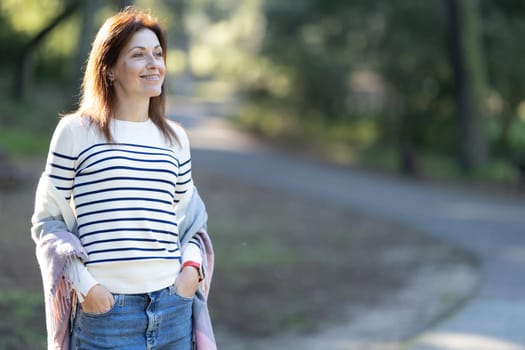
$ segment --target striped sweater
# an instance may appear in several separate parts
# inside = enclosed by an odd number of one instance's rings
[[[85,295],[92,285],[99,283],[115,293],[146,293],[163,288],[174,282],[183,261],[192,260],[200,263],[202,258],[197,240],[192,240],[182,256],[178,240],[178,218],[184,214],[184,208],[191,197],[193,187],[189,141],[183,129],[175,123],[169,122],[177,135],[180,144],[170,145],[152,121],[136,122],[112,120],[110,126],[114,142],[109,144],[87,117],[67,116],[60,121],[52,138],[45,171],[53,184],[71,204],[75,211],[79,238],[89,256],[83,265],[78,261],[68,270],[76,287]]]

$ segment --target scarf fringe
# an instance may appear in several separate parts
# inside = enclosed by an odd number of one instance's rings
[[[47,281],[48,286],[45,297],[46,303],[46,323],[48,338],[48,350],[65,350],[69,348],[69,336],[70,324],[73,320],[75,315],[72,311],[76,309],[77,299],[73,286],[67,278],[65,272],[67,268],[75,256],[68,256],[65,261],[62,271],[63,271],[55,281]]]

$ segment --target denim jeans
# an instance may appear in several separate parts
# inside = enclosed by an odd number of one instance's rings
[[[115,304],[110,310],[102,314],[93,314],[85,313],[78,307],[72,330],[71,349],[78,350],[122,349],[129,350],[191,350],[192,344],[192,305],[193,299],[180,296],[176,293],[174,287],[170,286],[159,291],[143,294],[114,294]]]

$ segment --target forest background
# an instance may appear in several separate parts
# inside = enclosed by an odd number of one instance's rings
[[[0,115],[0,143],[6,154],[44,150],[56,119],[42,117],[72,110],[76,104],[81,73],[94,33],[105,17],[119,8],[133,3],[152,10],[166,26],[170,42],[169,67],[172,78],[170,93],[183,93],[188,81],[194,82],[192,94],[210,100],[232,97],[242,106],[232,116],[239,124],[285,147],[314,153],[339,163],[363,166],[425,177],[512,184],[523,181],[525,166],[525,68],[521,61],[520,39],[525,33],[525,3],[518,0],[443,0],[390,2],[385,0],[369,1],[305,0],[298,1],[250,0],[81,1],[77,0],[1,0],[0,5],[0,92],[2,97]]]

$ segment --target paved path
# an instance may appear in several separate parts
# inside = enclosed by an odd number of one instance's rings
[[[206,118],[207,110],[190,105],[179,105],[178,110],[173,110],[176,119],[189,129],[191,135],[195,167],[209,168],[232,177],[261,183],[273,188],[314,196],[321,202],[326,200],[343,204],[374,215],[379,215],[413,225],[474,253],[481,261],[482,281],[479,293],[452,317],[416,338],[410,348],[414,350],[525,350],[525,197],[513,200],[476,194],[432,185],[372,174],[362,171],[341,168],[281,154],[269,148],[255,143],[252,139],[225,126],[223,118]]]

